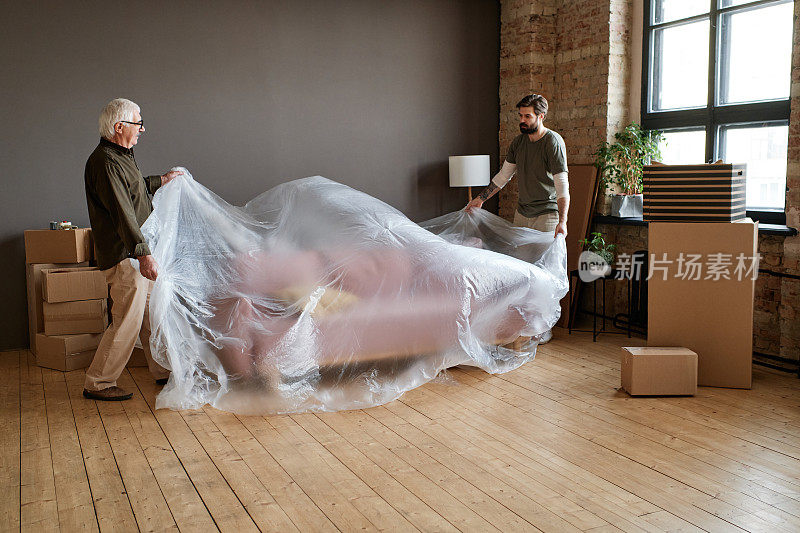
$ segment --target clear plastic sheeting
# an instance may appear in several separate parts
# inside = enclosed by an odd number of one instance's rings
[[[173,372],[168,383],[157,397],[157,408],[189,409],[208,404],[220,409],[244,414],[353,409],[383,404],[436,377],[441,370],[460,364],[475,365],[491,373],[510,371],[534,357],[537,337],[552,327],[560,315],[559,301],[567,291],[565,243],[563,237],[512,226],[486,211],[451,213],[418,226],[393,207],[354,189],[319,176],[296,180],[277,186],[240,207],[230,205],[197,182],[187,172],[156,192],[153,212],[142,229],[160,269],[150,300],[151,343],[155,359]]]

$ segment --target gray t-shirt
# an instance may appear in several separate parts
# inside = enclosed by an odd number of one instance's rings
[[[516,176],[519,190],[518,211],[524,216],[530,218],[549,212],[558,211],[557,198],[553,175],[563,172],[567,172],[567,160],[565,143],[562,137],[552,130],[548,130],[543,137],[534,142],[529,140],[528,134],[521,134],[514,139],[509,147],[506,159],[509,163],[516,164]]]

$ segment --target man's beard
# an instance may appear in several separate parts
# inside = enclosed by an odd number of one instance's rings
[[[529,127],[528,125],[524,123],[520,123],[519,126],[521,133],[526,134],[532,134],[536,132],[538,128],[538,123],[534,123],[533,125]]]

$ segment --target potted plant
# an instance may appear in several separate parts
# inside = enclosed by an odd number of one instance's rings
[[[660,159],[661,155],[658,144],[663,138],[661,132],[653,130],[642,130],[637,123],[632,123],[621,131],[615,134],[613,143],[602,142],[595,153],[595,163],[601,178],[601,183],[607,190],[616,185],[622,191],[612,196],[612,216],[623,217],[641,217],[643,210],[643,167],[654,159]]]
[[[581,269],[585,268],[590,275],[596,278],[605,276],[611,272],[614,259],[614,252],[616,245],[606,243],[604,236],[601,232],[592,232],[589,239],[580,239],[579,243],[584,250],[601,258],[602,262],[593,260],[592,256],[585,261],[583,257],[581,259]],[[582,263],[586,263],[585,267]]]

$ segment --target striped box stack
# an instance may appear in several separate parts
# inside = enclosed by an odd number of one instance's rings
[[[731,222],[746,218],[746,191],[745,186],[746,164],[703,164],[701,165],[648,165],[644,167],[643,184],[643,218],[647,221],[672,222]]]

